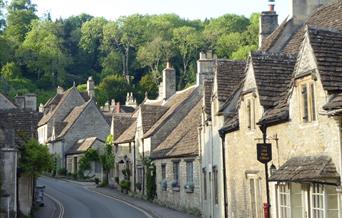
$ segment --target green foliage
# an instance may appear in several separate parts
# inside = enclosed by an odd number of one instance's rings
[[[211,49],[217,54],[219,58],[244,59],[250,52],[256,49],[258,41],[258,14],[253,14],[249,19],[243,16],[229,14],[205,21],[184,19],[174,14],[150,15],[141,15],[137,14],[121,17],[113,21],[108,21],[101,17],[93,17],[86,14],[82,14],[64,19],[62,18],[52,21],[49,14],[39,19],[36,14],[36,6],[29,0],[11,0],[7,8],[6,26],[4,26],[4,7],[3,0],[0,1],[0,89],[13,96],[19,91],[21,93],[34,92],[38,94],[38,103],[45,103],[55,92],[56,86],[60,85],[66,88],[72,85],[74,80],[77,84],[83,84],[90,75],[96,80],[96,96],[98,104],[102,105],[111,98],[123,103],[127,92],[133,92],[138,101],[142,101],[146,91],[151,99],[157,96],[160,73],[168,60],[176,70],[178,90],[193,84],[195,80],[196,67],[199,51]],[[85,89],[84,85],[79,87]]]
[[[21,57],[26,64],[29,70],[36,73],[37,80],[44,78],[51,82],[55,86],[58,84],[62,84],[65,78],[65,70],[66,66],[71,62],[68,56],[65,52],[63,45],[63,39],[58,36],[58,26],[54,23],[50,21],[37,21],[32,22],[32,29],[27,35],[19,51]]]
[[[128,180],[124,180],[120,181],[120,186],[122,190],[129,190],[130,188],[131,182]]]
[[[139,86],[142,92],[141,94],[147,93],[149,98],[152,99],[156,98],[158,95],[158,90],[159,80],[160,74],[157,72],[150,72],[142,77],[139,83]]]
[[[102,165],[103,170],[106,175],[104,182],[105,182],[108,184],[109,177],[109,173],[110,171],[114,166],[115,161],[115,157],[113,153],[112,148],[113,137],[110,135],[109,135],[106,140],[106,143],[105,148],[103,152],[99,157],[100,161]]]
[[[20,78],[21,76],[21,72],[19,67],[13,62],[9,62],[4,65],[1,70],[0,75],[7,80],[11,80],[13,79]]]
[[[30,139],[21,150],[21,157],[19,161],[19,166],[22,170],[24,174],[31,176],[35,178],[36,178],[42,174],[43,172],[51,170],[53,165],[53,159],[51,155],[48,150],[47,146],[39,144],[35,139]]]
[[[17,43],[24,41],[26,34],[30,31],[31,27],[30,25],[32,20],[34,20],[38,18],[35,13],[36,11],[36,5],[32,4],[30,0],[12,0],[7,9],[8,10],[7,21],[7,26],[5,32],[6,36],[14,42]]]
[[[99,89],[105,93],[106,97],[106,99],[114,99],[123,103],[125,102],[125,98],[126,94],[130,91],[130,87],[128,85],[126,79],[122,76],[117,74],[115,75],[111,75],[104,78],[99,85]]]
[[[146,185],[147,199],[149,200],[153,200],[156,195],[156,168],[151,159],[147,158],[144,158],[143,162],[146,169]]]
[[[84,155],[79,161],[79,173],[80,175],[84,175],[84,172],[91,169],[91,162],[94,162],[99,161],[99,156],[97,151],[91,148],[87,150]]]

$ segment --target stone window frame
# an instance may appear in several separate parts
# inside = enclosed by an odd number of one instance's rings
[[[194,161],[192,160],[188,160],[184,161],[186,162],[186,184],[190,184],[190,183],[194,184],[194,165],[193,167]],[[191,166],[191,171],[190,169]]]
[[[261,196],[261,192],[262,188],[261,187],[260,176],[258,175],[258,171],[252,171],[250,172],[246,172],[246,176],[248,187],[249,204],[249,208],[250,212],[252,212],[254,207],[254,214],[251,214],[250,213],[251,217],[260,218],[262,217],[262,213],[261,209],[262,207]],[[254,203],[255,204],[253,208],[253,201]],[[253,196],[254,194],[254,198],[252,201]],[[252,183],[253,185],[253,190],[252,187]],[[254,189],[254,193],[252,193],[253,191]]]
[[[246,91],[241,95],[243,95],[242,100],[243,100],[245,105],[244,114],[247,119],[245,120],[247,120],[246,124],[248,131],[254,131],[256,128],[256,97],[257,97],[255,89],[251,89]]]
[[[166,180],[166,178],[167,164],[165,163],[161,163],[161,174],[162,178],[160,179],[165,180]]]
[[[317,111],[316,90],[316,85],[315,81],[317,80],[316,75],[314,71],[310,71],[305,74],[302,74],[296,77],[296,86],[298,89],[298,95],[299,99],[298,99],[300,107],[300,121],[303,123],[310,123],[316,121],[317,121]]]
[[[203,178],[202,176],[203,180],[203,194],[204,192],[203,196],[203,199],[206,200],[207,200],[207,171],[205,167],[203,168],[202,169]]]
[[[175,160],[171,161],[173,162],[173,181],[176,181],[177,183],[177,187],[180,187],[180,160]]]
[[[213,166],[212,170],[213,174],[213,178],[214,194],[214,201],[215,205],[218,205],[219,203],[219,197],[218,184],[219,186],[218,179],[218,169],[216,165],[214,166]]]

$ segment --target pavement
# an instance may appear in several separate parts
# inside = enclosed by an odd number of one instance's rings
[[[154,203],[127,195],[120,192],[114,189],[108,188],[98,188],[94,187],[89,189],[95,192],[101,193],[114,198],[120,199],[124,201],[128,202],[136,206],[145,210],[151,214],[155,218],[198,218],[198,217],[187,214],[170,208],[166,208],[158,205]]]
[[[43,207],[39,207],[34,210],[33,217],[36,218],[59,218],[59,214],[61,213],[58,203],[53,200],[50,196],[45,195],[44,200],[44,205]]]
[[[109,188],[102,188],[96,187],[94,183],[73,181],[74,180],[62,180],[64,181],[48,178],[44,178],[40,179],[47,187],[47,193],[52,196],[61,201],[61,202],[65,207],[64,203],[71,204],[76,204],[73,206],[79,207],[78,202],[65,202],[66,196],[59,196],[58,190],[49,191],[49,189],[54,188],[58,189],[58,185],[61,185],[65,190],[66,186],[68,190],[67,196],[68,195],[76,190],[84,190],[81,192],[88,193],[92,193],[86,197],[94,198],[95,196],[102,197],[100,201],[98,199],[96,203],[101,203],[98,206],[103,208],[103,204],[111,203],[109,207],[111,208],[117,206],[115,211],[124,211],[123,216],[120,216],[116,213],[111,216],[108,214],[104,215],[88,216],[85,214],[82,215],[78,213],[67,217],[65,213],[63,217],[67,218],[69,217],[76,218],[80,217],[81,218],[92,217],[96,218],[109,217],[139,218],[143,217],[154,218],[199,218],[173,209],[163,207],[151,202],[141,199],[129,196],[120,192],[115,189]],[[50,205],[51,205],[51,210],[59,211],[58,205],[52,201]],[[132,211],[137,211],[141,214],[129,215],[125,215],[127,212],[127,210]],[[42,216],[33,216],[36,218],[55,218],[54,216],[44,215]],[[49,203],[46,201],[46,207],[49,207]],[[97,206],[91,208],[97,210]],[[87,209],[89,214],[91,209]],[[68,213],[66,208],[64,212]],[[76,192],[79,196],[81,193]],[[86,204],[86,202],[80,202]],[[143,210],[145,213],[141,213]],[[84,197],[82,200],[85,201]]]

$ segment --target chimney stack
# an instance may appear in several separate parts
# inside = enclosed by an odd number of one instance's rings
[[[171,65],[168,61],[166,67],[163,71],[163,80],[160,89],[159,97],[161,97],[165,100],[169,99],[170,97],[176,93],[176,73],[174,67],[173,69]]]
[[[217,57],[211,50],[210,50],[205,53],[206,52],[200,52],[200,57],[198,61],[197,62],[197,74],[196,83],[198,86],[202,86],[206,80],[212,80],[214,76],[215,68]]]
[[[115,113],[120,113],[121,109],[120,102],[117,102],[115,108]]]
[[[136,100],[133,96],[133,93],[131,92],[129,93],[127,93],[126,98],[126,100],[125,105],[128,106],[135,108],[136,108],[137,105]]]
[[[63,94],[64,90],[61,86],[58,86],[57,89],[57,94]]]
[[[272,34],[274,30],[278,27],[278,16],[276,12],[275,11],[275,3],[274,5],[275,0],[268,0],[269,4],[269,10],[267,11],[262,12],[260,16],[260,24],[259,43],[259,47],[261,47],[263,43],[263,40],[271,34]]]
[[[94,98],[95,96],[95,83],[91,75],[88,79],[87,84],[87,89],[88,95],[90,98]]]
[[[314,10],[323,5],[326,5],[337,1],[335,0],[290,0],[290,17],[294,18],[294,19],[295,24],[303,24],[306,20],[313,12]]]

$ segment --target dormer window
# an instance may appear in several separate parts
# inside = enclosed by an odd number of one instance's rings
[[[310,82],[305,83],[301,84],[300,88],[301,90],[301,99],[302,105],[301,109],[302,113],[302,121],[304,122],[308,122],[315,121],[316,119],[315,97],[315,92],[314,83]]]
[[[254,130],[255,128],[255,107],[254,98],[250,97],[246,97],[246,106],[247,128],[250,130]]]

